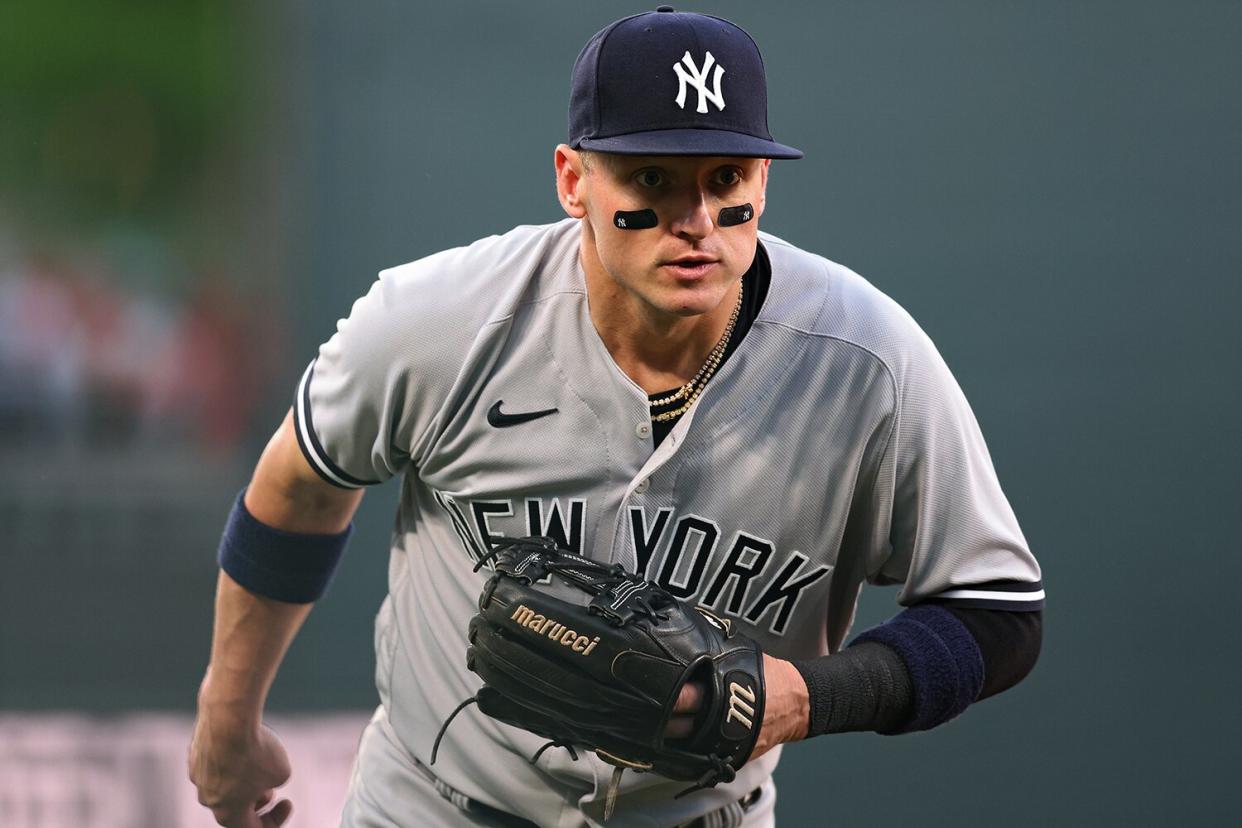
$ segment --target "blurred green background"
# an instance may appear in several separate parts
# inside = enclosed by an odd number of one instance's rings
[[[1233,592],[1242,575],[1238,545],[1242,312],[1242,4],[1226,2],[884,2],[711,2],[694,7],[741,23],[765,50],[773,135],[806,151],[805,160],[774,164],[763,228],[856,269],[905,306],[935,340],[974,405],[1006,491],[1043,566],[1048,596],[1044,655],[1028,681],[930,734],[833,736],[789,747],[778,775],[782,825],[1216,825],[1231,821],[1242,688]],[[554,2],[371,3],[7,2],[0,7],[0,712],[191,712],[209,641],[215,542],[233,496],[289,403],[299,372],[379,269],[516,225],[557,220],[551,150],[564,134],[569,68],[583,42],[608,21],[645,5]],[[347,562],[290,653],[270,700],[275,711],[366,709],[374,704],[370,626],[385,587],[386,544],[396,490],[389,485],[367,495]],[[894,591],[868,591],[856,630],[893,614]]]

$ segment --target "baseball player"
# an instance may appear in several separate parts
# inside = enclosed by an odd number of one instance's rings
[[[773,772],[785,742],[841,731],[910,732],[934,727],[1024,678],[1038,657],[1043,599],[1040,572],[998,482],[980,431],[964,396],[930,340],[898,305],[846,268],[759,230],[771,160],[801,157],[768,133],[764,65],[752,38],[727,20],[665,8],[613,22],[587,42],[572,71],[568,141],[555,149],[556,183],[565,221],[524,227],[382,272],[302,374],[292,410],[268,444],[223,533],[211,663],[201,685],[189,765],[199,796],[221,825],[253,828],[283,824],[293,804],[274,795],[291,771],[280,741],[260,723],[264,701],[282,656],[337,564],[364,488],[399,475],[403,486],[391,544],[389,591],[375,622],[379,705],[361,740],[343,825],[587,826],[603,824],[612,766],[594,752],[539,748],[548,740],[468,706],[455,718],[432,763],[433,740],[448,716],[481,685],[466,663],[467,627],[478,608],[492,550],[509,539],[541,535],[566,551],[629,571],[726,621],[759,646],[766,697],[752,749],[728,781],[678,797],[686,784],[654,773],[627,773],[619,782],[608,826],[773,825]],[[863,584],[900,584],[896,616],[846,642]],[[676,695],[671,735],[700,726],[701,687],[687,682]]]

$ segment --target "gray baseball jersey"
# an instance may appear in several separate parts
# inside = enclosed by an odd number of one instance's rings
[[[364,486],[402,474],[401,499],[392,541],[388,596],[376,621],[377,684],[393,732],[411,756],[425,763],[441,721],[481,683],[465,666],[466,628],[487,573],[471,571],[492,538],[547,534],[575,552],[645,573],[674,593],[730,617],[775,657],[808,658],[841,648],[863,583],[898,584],[903,606],[931,599],[971,606],[1025,608],[1041,600],[1040,572],[1000,486],[969,404],[931,341],[898,305],[850,270],[761,232],[771,263],[770,290],[748,333],[693,406],[654,450],[648,395],[617,367],[593,327],[579,258],[580,224],[572,219],[545,226],[528,226],[383,272],[307,368],[296,394],[296,426],[303,452],[323,477],[338,486]],[[526,760],[544,740],[468,709],[452,724],[434,771],[442,781],[471,797],[545,825],[571,826],[599,819],[611,767],[586,753],[575,763],[564,750],[548,750],[535,766]],[[734,783],[673,802],[684,785],[647,774],[626,774],[611,826],[659,825],[719,806],[764,782],[780,757],[776,750],[745,766]]]

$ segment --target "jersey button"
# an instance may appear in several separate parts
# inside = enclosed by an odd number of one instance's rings
[[[651,425],[647,422],[641,422],[635,426],[635,434],[641,439],[646,439],[650,437],[652,432]]]
[[[638,494],[642,494],[648,489],[649,485],[649,479],[644,479],[636,485],[634,489],[634,493]]]

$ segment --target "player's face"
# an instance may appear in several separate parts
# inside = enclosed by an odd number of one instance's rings
[[[757,218],[763,211],[769,159],[727,157],[595,155],[590,165],[572,185],[572,196],[568,204],[562,181],[562,202],[570,214],[587,219],[583,261],[589,272],[595,264],[619,286],[655,312],[680,316],[698,315],[715,309],[753,261],[757,243]],[[615,212],[653,209],[659,221],[655,228],[625,231],[614,226]],[[743,224],[723,227],[718,224],[719,210],[747,203],[754,206],[756,218]]]

